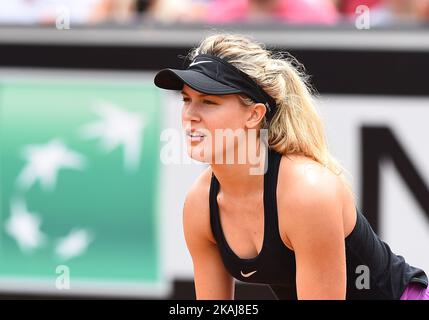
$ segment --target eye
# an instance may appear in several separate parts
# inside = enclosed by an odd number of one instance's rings
[[[186,103],[187,103],[191,100],[189,98],[183,97],[182,96],[182,101]]]
[[[211,104],[216,105],[218,104],[214,102],[209,100],[203,100],[203,103],[207,104]]]

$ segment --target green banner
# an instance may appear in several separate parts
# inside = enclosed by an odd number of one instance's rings
[[[71,290],[76,289],[76,284],[92,289],[108,284],[126,292],[126,287],[143,288],[163,284],[158,227],[159,154],[160,118],[160,92],[150,84],[139,81],[108,81],[86,78],[80,81],[74,78],[69,80],[0,80],[0,212],[1,216],[0,245],[0,280],[13,289],[15,280],[23,284],[36,280],[47,288],[58,289],[59,265],[68,268]]]

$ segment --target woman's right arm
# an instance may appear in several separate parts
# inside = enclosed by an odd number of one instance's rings
[[[195,185],[190,189],[186,197],[183,209],[183,226],[186,243],[192,258],[194,271],[194,277],[196,297],[199,300],[222,299],[234,299],[234,280],[225,268],[220,256],[218,249],[211,232],[207,189],[199,185],[198,180]]]

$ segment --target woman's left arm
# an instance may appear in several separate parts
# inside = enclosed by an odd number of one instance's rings
[[[296,263],[296,282],[298,299],[346,299],[346,273],[345,236],[342,212],[342,203],[340,195],[338,177],[330,175],[319,169],[312,169],[301,177],[288,197],[293,204],[288,204],[287,208],[283,208],[287,223],[284,232],[285,231],[295,253]]]

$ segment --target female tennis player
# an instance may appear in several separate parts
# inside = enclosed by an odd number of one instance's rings
[[[187,150],[191,158],[210,164],[187,192],[183,213],[185,239],[193,261],[196,299],[234,299],[234,278],[244,282],[268,284],[278,299],[429,299],[428,278],[424,271],[406,263],[403,257],[394,254],[386,243],[380,240],[356,205],[353,193],[343,168],[328,151],[322,124],[312,101],[312,95],[303,72],[296,61],[290,57],[267,50],[265,46],[245,36],[221,33],[209,36],[189,53],[185,70],[164,69],[158,72],[153,81],[158,87],[171,90],[180,90],[183,97],[182,123],[187,135]],[[232,140],[221,134],[228,131],[239,132]],[[257,174],[255,168],[265,168]],[[232,154],[232,161],[224,161]]]

